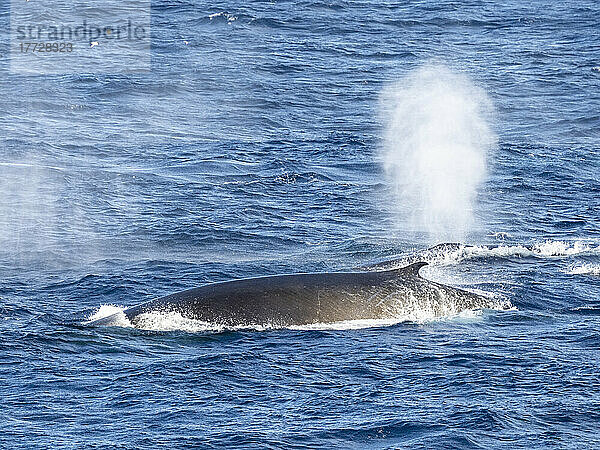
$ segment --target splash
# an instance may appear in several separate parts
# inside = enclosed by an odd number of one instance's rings
[[[459,244],[441,244],[419,252],[375,265],[375,270],[390,270],[400,268],[419,261],[427,262],[431,266],[439,266],[454,265],[466,260],[472,260],[490,258],[526,258],[549,259],[559,259],[586,256],[600,256],[600,245],[583,241],[570,242],[557,240],[548,240],[530,245],[508,245],[490,246],[482,245],[474,246]]]
[[[514,246],[504,245],[495,247],[481,246],[466,246],[444,256],[446,262],[450,263],[457,262],[467,259],[484,258],[489,257],[510,258],[514,257],[521,258],[528,258],[551,259],[567,258],[577,256],[583,256],[596,255],[600,254],[600,247],[586,242],[577,241],[573,242],[557,241],[552,241],[547,241],[536,243],[531,246],[515,245]]]
[[[124,313],[125,307],[109,304],[104,304],[106,305],[101,305],[99,309],[92,314],[87,318],[87,322],[91,322],[100,319],[111,316],[114,316],[113,322],[110,324],[113,326],[128,327],[132,326],[127,318]]]
[[[593,264],[589,263],[587,264],[582,264],[578,266],[572,268],[566,273],[574,275],[589,275],[600,276],[600,264]]]
[[[474,213],[477,191],[486,177],[486,160],[489,153],[496,145],[497,139],[490,126],[490,120],[493,110],[491,102],[486,93],[478,87],[465,75],[454,72],[444,65],[429,63],[413,71],[398,83],[384,90],[382,97],[382,106],[386,128],[383,159],[385,169],[395,188],[399,216],[407,229],[420,233],[425,232],[431,242],[445,240],[464,240],[474,224]]]

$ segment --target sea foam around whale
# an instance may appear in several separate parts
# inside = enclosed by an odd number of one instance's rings
[[[435,247],[399,258],[395,262],[397,267],[401,267],[418,260],[427,262],[432,266],[454,265],[467,260],[472,260],[490,258],[518,259],[522,258],[553,259],[590,256],[600,256],[600,245],[585,241],[576,241],[572,242],[557,240],[546,240],[527,245],[522,244],[493,246],[489,245],[465,245],[461,244],[439,249]],[[397,268],[392,265],[387,268]]]

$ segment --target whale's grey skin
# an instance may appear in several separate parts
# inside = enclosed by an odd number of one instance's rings
[[[210,284],[170,295],[135,306],[123,312],[134,327],[142,314],[150,312],[176,312],[187,318],[224,326],[267,325],[284,327],[365,319],[392,319],[399,308],[406,307],[407,303],[426,302],[435,315],[444,315],[450,298],[455,310],[483,308],[489,304],[489,300],[473,293],[425,280],[419,274],[419,269],[428,263],[419,262],[401,269],[376,272],[344,272],[283,275],[244,279]],[[91,325],[109,325],[116,319],[114,315],[93,321]]]

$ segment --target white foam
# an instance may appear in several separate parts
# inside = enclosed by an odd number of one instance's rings
[[[352,320],[328,323],[318,323],[296,326],[290,326],[288,329],[309,331],[312,330],[349,330],[370,328],[387,327],[400,323],[402,320],[394,319],[382,319],[378,320],[372,319],[366,319],[362,320]]]
[[[127,318],[124,313],[125,307],[110,304],[106,304],[100,306],[98,310],[87,318],[87,323],[94,321],[112,316],[114,317],[110,324],[111,326],[126,327],[132,327],[131,322]]]
[[[600,254],[600,246],[594,246],[585,242],[577,241],[572,243],[561,241],[547,241],[540,244],[536,244],[533,248],[533,252],[539,255],[552,257],[556,256],[560,257],[565,256],[570,256],[588,254]]]
[[[238,17],[231,14],[229,14],[224,11],[220,12],[211,14],[208,16],[211,21],[216,18],[219,17],[225,17],[227,20],[228,24],[229,24],[234,21],[237,20]]]
[[[577,275],[600,275],[600,264],[593,264],[589,263],[573,267],[567,271],[568,274]]]
[[[421,260],[433,265],[445,265],[456,264],[462,261],[472,259],[497,257],[504,258],[537,258],[542,259],[571,257],[575,256],[600,255],[600,246],[595,245],[588,242],[577,241],[573,242],[559,241],[548,241],[537,243],[531,246],[517,245],[483,246],[459,246],[458,248],[432,252],[423,252]],[[403,264],[400,260],[399,265]]]
[[[193,333],[202,332],[221,332],[226,330],[226,326],[186,318],[177,312],[159,312],[155,311],[141,314],[135,318],[135,328],[152,331],[181,331]]]

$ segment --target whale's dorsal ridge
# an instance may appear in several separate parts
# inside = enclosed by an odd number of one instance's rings
[[[427,265],[428,265],[428,263],[423,261],[419,261],[419,262],[414,263],[404,267],[397,269],[393,270],[396,272],[400,275],[406,276],[419,277],[419,272],[421,268]]]

